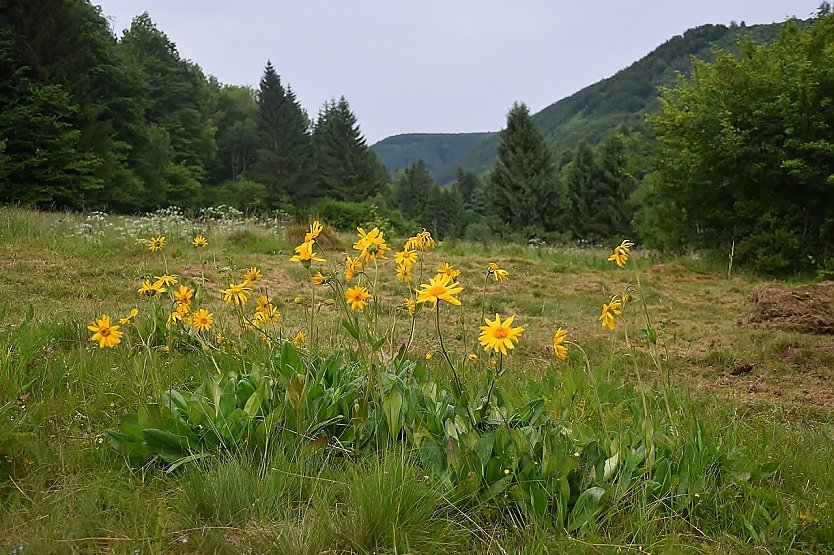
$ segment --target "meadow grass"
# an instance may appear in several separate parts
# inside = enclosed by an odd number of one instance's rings
[[[271,364],[276,349],[241,327],[233,310],[222,302],[219,294],[253,265],[265,274],[259,286],[283,313],[274,333],[288,339],[309,328],[309,272],[289,262],[300,231],[274,221],[260,222],[226,217],[194,222],[171,212],[139,219],[100,215],[52,214],[11,207],[0,209],[0,526],[0,549],[33,553],[381,553],[724,553],[831,552],[834,481],[828,467],[834,453],[831,380],[834,344],[829,336],[747,328],[739,323],[750,307],[750,295],[764,280],[737,268],[731,278],[715,263],[695,257],[666,257],[637,249],[625,271],[608,262],[608,250],[443,243],[426,255],[425,281],[443,261],[461,270],[462,307],[441,306],[446,346],[455,361],[475,352],[478,361],[463,366],[462,380],[473,387],[487,383],[491,359],[476,345],[481,314],[514,315],[525,331],[499,384],[505,396],[520,401],[542,396],[548,412],[583,439],[602,443],[639,433],[647,420],[668,434],[698,439],[689,480],[703,479],[703,493],[680,505],[673,496],[652,497],[635,488],[611,493],[591,524],[569,533],[551,518],[535,518],[511,502],[452,499],[442,479],[426,469],[415,451],[399,443],[362,455],[308,449],[302,442],[286,442],[258,454],[233,450],[168,471],[162,463],[133,468],[104,441],[105,430],[117,428],[119,419],[173,387],[190,391],[215,372],[238,372]],[[141,280],[169,271],[191,286],[203,283],[204,305],[215,313],[215,326],[229,341],[209,358],[199,346],[131,343],[99,350],[86,327],[102,314],[123,315],[136,306],[146,326],[152,303],[135,295]],[[382,262],[375,294],[380,328],[394,330],[393,339],[379,349],[390,358],[409,335],[410,320],[398,309],[409,290],[393,278],[393,262]],[[600,306],[637,279],[660,340],[656,350],[642,338],[638,303],[630,304],[615,333],[599,328]],[[339,321],[338,303],[321,288],[316,299],[316,338],[324,351],[356,346]],[[408,356],[422,362],[445,383],[452,377],[442,361],[431,311],[422,310]],[[353,236],[329,234],[320,269],[334,268],[351,250]],[[774,474],[716,479],[718,463],[741,469],[779,463]],[[558,326],[570,330],[569,360],[556,360],[549,343]],[[486,296],[481,294],[487,262],[496,262],[511,273],[507,282],[488,281]],[[163,233],[169,239],[163,254],[148,252],[144,240]],[[210,247],[199,252],[189,244],[195,233],[206,234]],[[741,365],[751,365],[752,371],[732,376]]]

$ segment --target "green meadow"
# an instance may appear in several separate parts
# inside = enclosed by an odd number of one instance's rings
[[[408,238],[386,236],[387,258],[368,260],[353,280],[344,278],[344,258],[357,256],[356,234],[327,227],[315,239],[312,266],[292,260],[311,223],[252,219],[233,211],[213,210],[191,219],[171,210],[140,217],[41,212],[6,206],[0,212],[0,550],[8,553],[407,553],[832,553],[834,426],[834,341],[824,321],[832,290],[821,283],[775,282],[705,257],[661,255],[634,245],[623,268],[608,259],[616,245],[587,249],[449,240],[417,251],[411,282],[396,280],[394,259]],[[418,302],[412,318],[405,302],[445,264],[458,271],[456,301]],[[478,333],[497,316],[517,329],[506,353],[485,350]],[[121,334],[111,347],[91,339],[105,314]],[[178,281],[156,296],[138,295],[142,283],[167,274]],[[616,297],[622,305],[611,330],[600,325],[601,310]],[[172,318],[180,285],[192,292],[189,311]],[[352,308],[344,293],[358,285],[371,296]],[[554,350],[554,333],[567,329],[564,360]],[[255,316],[260,297],[275,309],[270,319]],[[247,301],[237,305],[227,292],[242,284]],[[820,310],[815,321],[804,320],[806,299]],[[157,253],[147,248],[149,239],[164,236],[165,244]],[[506,280],[496,280],[490,262],[509,273]],[[212,316],[197,327],[193,315],[200,309]],[[244,284],[243,275],[254,267],[262,277]],[[202,249],[191,244],[197,234],[208,240]]]

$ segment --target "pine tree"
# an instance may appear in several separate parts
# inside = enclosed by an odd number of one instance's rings
[[[259,115],[258,130],[261,144],[253,170],[254,178],[266,186],[269,208],[278,208],[285,200],[297,204],[306,204],[311,200],[313,181],[313,156],[309,120],[290,87],[284,88],[278,75],[271,63],[267,62],[259,87],[258,100]]]
[[[375,153],[367,144],[361,133],[357,120],[345,98],[341,97],[338,101],[327,102],[322,109],[315,125],[313,134],[319,183],[318,195],[338,200],[359,202],[383,191],[387,180],[387,175]]]
[[[396,208],[407,218],[418,221],[423,221],[425,207],[428,200],[431,188],[436,186],[431,175],[422,159],[417,159],[407,168],[396,175],[392,183],[391,203]]]
[[[501,142],[498,149],[498,159],[489,176],[491,208],[500,221],[504,231],[522,234],[527,237],[541,236],[548,231],[558,231],[561,210],[557,178],[550,152],[541,133],[536,128],[525,104],[515,103],[507,115],[507,127],[500,132]]]

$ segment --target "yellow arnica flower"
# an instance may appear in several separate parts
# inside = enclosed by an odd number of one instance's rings
[[[166,240],[165,236],[159,236],[157,237],[151,237],[147,242],[147,248],[153,252],[158,252],[162,250],[164,246]]]
[[[622,315],[622,301],[616,296],[614,296],[609,303],[603,305],[601,314],[599,318],[602,327],[613,331],[615,329],[616,323],[614,316]]]
[[[178,283],[178,276],[176,275],[163,274],[162,276],[154,276],[156,280],[156,283],[168,287],[170,287]]]
[[[564,343],[568,333],[568,331],[560,327],[556,331],[554,335],[552,343],[554,350],[554,354],[559,358],[563,360],[567,358],[568,351]]]
[[[404,247],[407,250],[417,250],[424,251],[436,247],[436,243],[429,232],[423,228],[423,231],[412,237],[407,240]]]
[[[411,266],[401,265],[397,264],[395,274],[397,279],[401,281],[411,281],[413,276]]]
[[[202,235],[196,235],[192,241],[192,245],[197,248],[204,248],[208,246],[208,242],[206,238]]]
[[[519,341],[520,337],[524,330],[524,327],[511,327],[515,316],[510,316],[502,323],[499,314],[496,314],[494,322],[485,317],[486,325],[480,326],[481,332],[479,336],[479,341],[486,351],[492,350],[507,355],[507,349],[513,349],[515,344]]]
[[[236,305],[242,305],[246,303],[247,299],[247,295],[250,290],[246,283],[242,283],[240,284],[230,284],[229,288],[222,291],[223,295],[223,300],[227,303],[233,303]]]
[[[313,251],[314,241],[307,241],[296,247],[294,256],[289,259],[292,261],[301,262],[305,267],[309,267],[312,261],[325,262],[325,259],[316,257],[315,253]]]
[[[447,263],[443,263],[437,270],[437,274],[443,274],[447,275],[451,278],[454,279],[461,275],[461,271],[453,268]]]
[[[411,317],[415,316],[416,310],[416,305],[415,301],[413,297],[408,297],[405,302],[405,305],[404,305],[408,312]]]
[[[244,273],[243,278],[245,283],[252,284],[264,278],[260,270],[256,267],[251,267]]]
[[[432,307],[436,307],[438,300],[443,300],[459,307],[461,303],[455,296],[462,292],[463,288],[448,275],[446,274],[438,274],[435,278],[431,278],[429,284],[421,284],[421,288],[416,291],[418,293],[417,302],[420,303],[427,302],[431,303]]]
[[[365,287],[364,287],[358,285],[351,288],[346,291],[346,300],[352,310],[363,310],[367,304],[366,301],[372,297]]]
[[[357,258],[355,259],[348,256],[345,261],[345,278],[348,280],[353,279],[359,272],[362,268],[362,262]]]
[[[275,306],[271,304],[266,305],[258,308],[255,315],[255,320],[260,320],[266,323],[273,323],[278,321],[281,317],[281,313]]]
[[[469,353],[467,356],[467,359],[472,362],[477,361],[478,357],[477,354],[473,353]]]
[[[204,309],[201,309],[194,313],[191,319],[191,324],[198,332],[210,330],[213,324],[213,314]]]
[[[403,266],[407,269],[410,269],[412,265],[418,261],[419,255],[417,251],[411,250],[402,250],[404,251],[397,252],[395,256],[395,264]]]
[[[508,279],[509,273],[507,270],[501,269],[497,263],[489,263],[489,268],[488,273],[494,276],[497,281],[504,281]]]
[[[424,357],[426,361],[428,361],[432,360],[433,356],[433,352],[427,352]]]
[[[94,333],[90,340],[95,341],[99,341],[99,348],[110,347],[115,347],[120,343],[123,332],[119,330],[119,325],[111,325],[109,315],[104,315],[92,325],[88,325],[88,329]]]
[[[321,272],[317,272],[316,274],[312,276],[312,281],[315,285],[319,285],[319,286],[323,285],[327,283],[327,279]]]
[[[184,285],[180,285],[179,290],[172,290],[172,296],[181,304],[190,305],[194,295],[194,291],[190,289]]]
[[[143,280],[140,287],[137,291],[139,295],[144,296],[154,296],[158,295],[167,291],[167,289],[163,286],[161,282],[150,283],[150,280]]]
[[[271,304],[273,299],[265,295],[259,295],[256,301],[256,311],[260,311],[263,308]]]
[[[166,328],[169,329],[178,322],[183,321],[181,322],[189,323],[190,321],[188,314],[190,310],[188,305],[180,303],[175,309],[169,316],[166,322]]]
[[[309,231],[305,235],[304,241],[308,242],[312,241],[317,238],[322,231],[323,227],[321,223],[317,220],[316,220],[311,223]]]
[[[621,244],[614,248],[612,255],[608,259],[608,261],[614,261],[620,268],[624,267],[628,259],[630,249],[633,245],[633,243],[627,240],[623,240]]]
[[[385,241],[383,232],[376,227],[369,232],[366,233],[364,229],[360,227],[356,229],[360,238],[354,243],[353,248],[360,251],[359,256],[367,265],[373,259],[385,259],[385,253],[389,248]]]
[[[220,333],[217,333],[215,340],[218,345],[222,344],[225,340],[224,336]]]
[[[133,308],[126,317],[120,318],[119,320],[120,324],[127,324],[131,322],[138,314],[138,310],[137,308]]]
[[[296,347],[300,347],[306,342],[307,338],[306,333],[302,331],[299,331],[292,340],[293,345]]]

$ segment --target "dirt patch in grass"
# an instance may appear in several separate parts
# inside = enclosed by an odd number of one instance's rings
[[[819,334],[834,334],[834,283],[825,283],[791,287],[781,284],[766,284],[758,287],[754,292],[751,299],[753,305],[749,313],[742,318],[742,325],[754,328],[763,328],[802,333]]]

